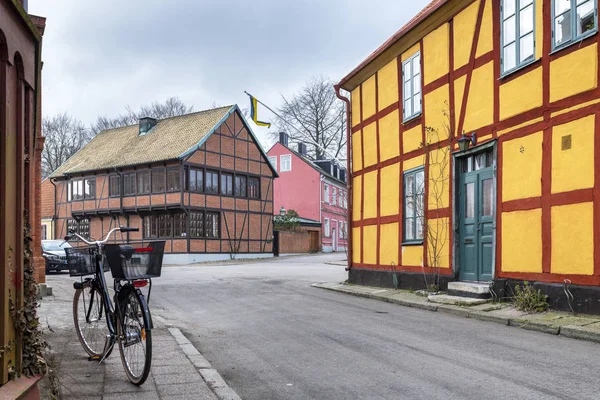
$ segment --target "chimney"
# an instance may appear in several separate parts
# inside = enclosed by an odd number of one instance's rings
[[[307,148],[305,143],[298,143],[298,153],[302,155],[306,155],[307,153]]]
[[[279,135],[279,142],[285,146],[287,147],[288,145],[288,135],[284,132],[280,132]]]
[[[139,136],[142,136],[147,134],[157,123],[157,119],[150,117],[143,117],[139,119]]]

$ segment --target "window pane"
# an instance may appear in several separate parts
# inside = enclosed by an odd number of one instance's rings
[[[189,190],[193,192],[197,191],[197,186],[196,175],[197,171],[193,169],[190,169],[189,174]]]
[[[568,12],[555,19],[554,33],[555,41],[555,46],[562,44],[571,40],[572,36],[571,31],[571,25],[570,12]]]
[[[474,218],[475,212],[475,203],[474,194],[475,196],[474,189],[474,183],[468,183],[464,186],[466,187],[465,216],[468,220]]]
[[[420,74],[421,69],[420,66],[420,53],[413,58],[412,63],[412,73],[413,77],[419,74]]]
[[[218,172],[208,171],[206,173],[206,193],[214,194],[218,194],[219,193],[218,176]]]
[[[515,43],[508,45],[504,48],[503,59],[503,69],[504,71],[508,71],[516,67],[516,47]]]
[[[424,171],[422,170],[416,173],[415,182],[415,187],[416,193],[424,193]]]
[[[405,221],[405,240],[414,240],[415,238],[414,232],[415,230],[415,219],[411,218],[407,218]]]
[[[413,94],[416,94],[421,92],[421,78],[420,74],[418,75],[416,75],[413,80]]]
[[[406,216],[407,218],[411,218],[415,216],[415,206],[416,206],[415,202],[415,198],[416,197],[413,196],[406,198]]]
[[[502,7],[505,19],[515,13],[515,0],[503,0],[503,7]]]
[[[520,0],[519,3],[519,8],[522,9],[526,6],[533,3],[533,0]]]
[[[520,39],[520,59],[519,59],[521,63],[530,59],[533,59],[534,53],[534,40],[533,33],[530,34]]]
[[[423,217],[419,217],[415,220],[416,226],[416,231],[415,238],[418,239],[423,239],[423,230],[424,226],[423,225],[424,221]]]
[[[533,31],[534,24],[533,9],[533,5],[532,5],[520,11],[520,17],[519,15],[520,23],[520,35],[521,37],[528,33]]]
[[[571,6],[571,0],[554,0],[555,13],[553,14],[556,15],[556,16],[563,13],[563,12],[568,10]]]
[[[409,117],[412,116],[413,112],[412,111],[412,100],[410,99],[404,101],[404,113],[405,117]]]
[[[595,5],[593,0],[588,0],[587,2],[577,8],[576,23],[577,35],[579,36],[591,30],[595,29]]]
[[[489,216],[493,215],[493,187],[492,183],[493,183],[492,179],[487,179],[483,181],[482,191],[483,189],[483,216]]]
[[[404,82],[410,81],[411,77],[412,77],[411,68],[411,64],[407,62],[403,66],[403,70]]]
[[[410,174],[405,176],[405,192],[406,190],[405,196],[412,196],[414,192],[414,174]]]
[[[420,113],[421,111],[421,93],[417,93],[413,98],[414,108],[414,114]]]
[[[164,192],[165,190],[165,171],[163,170],[155,170],[157,171],[152,171],[152,191],[156,193],[157,192]]]
[[[409,82],[405,82],[404,87],[404,99],[409,99],[412,95],[412,88],[411,81],[407,81]]]
[[[510,44],[511,43],[515,41],[516,35],[516,28],[515,23],[517,18],[513,16],[503,22],[503,35],[504,45]]]
[[[484,168],[485,164],[485,153],[481,153],[483,154],[478,154],[474,156],[475,168],[475,170],[478,170]]]

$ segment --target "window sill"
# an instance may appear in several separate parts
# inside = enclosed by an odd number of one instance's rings
[[[539,59],[534,59],[520,65],[506,72],[505,72],[500,75],[499,80],[503,80],[524,69],[532,65],[537,63],[541,63],[541,58],[537,58]]]
[[[423,245],[423,240],[418,240],[416,241],[405,241],[401,243],[401,246],[416,246]]]
[[[402,123],[405,124],[409,123],[421,117],[422,116],[422,112],[417,113],[419,114],[415,114],[405,119],[404,119]]]
[[[595,29],[575,39],[565,43],[553,48],[549,55],[552,55],[557,53],[565,49],[574,45],[579,44],[584,40],[597,34],[599,29]]]

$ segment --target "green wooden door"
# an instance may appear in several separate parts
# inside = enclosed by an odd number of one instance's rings
[[[458,207],[459,229],[459,250],[460,280],[469,281],[487,281],[493,278],[494,231],[495,199],[494,177],[492,165],[492,150],[460,160],[462,164],[459,180]]]

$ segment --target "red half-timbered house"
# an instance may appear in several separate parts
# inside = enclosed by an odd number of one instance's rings
[[[244,257],[266,257],[272,254],[273,180],[277,175],[253,133],[242,116],[238,107],[233,105],[160,120],[142,118],[137,125],[103,131],[51,175],[52,182],[56,185],[54,229],[55,237],[63,237],[71,227],[84,236],[99,238],[111,228],[119,225],[140,227],[140,232],[124,234],[116,240],[166,239],[165,263],[180,264]]]

